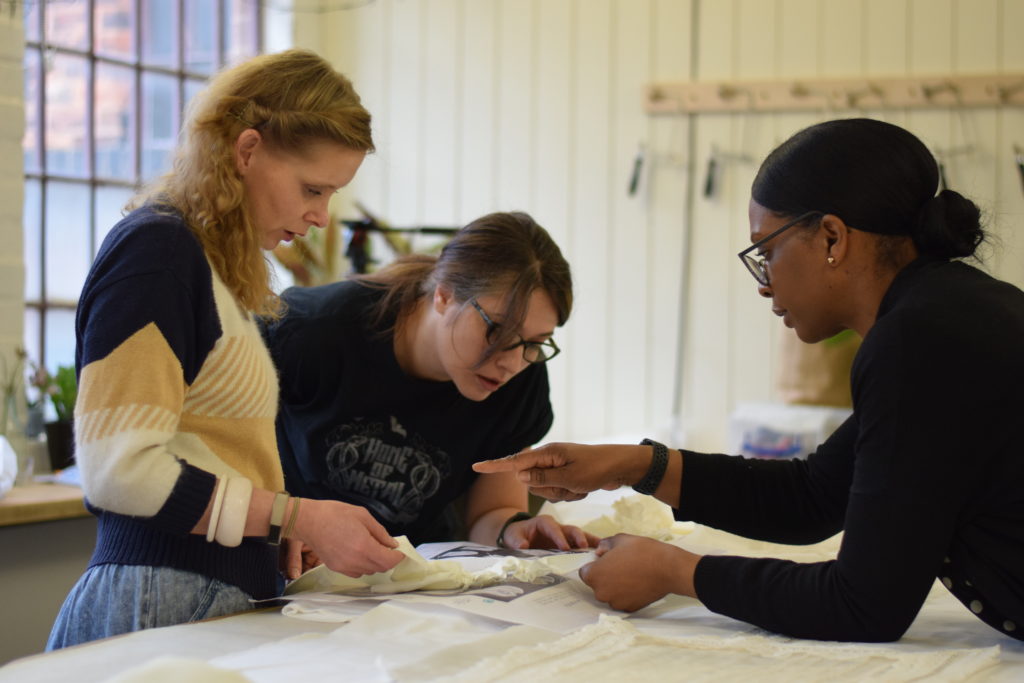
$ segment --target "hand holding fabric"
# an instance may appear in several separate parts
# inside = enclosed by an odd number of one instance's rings
[[[305,499],[295,528],[295,537],[306,543],[320,560],[331,570],[354,578],[360,576],[389,570],[399,563],[405,556],[397,550],[398,543],[386,530],[365,508],[331,500],[315,500]]]
[[[596,552],[598,559],[579,568],[580,579],[593,589],[596,598],[616,609],[630,612],[638,610],[662,598],[669,593],[696,597],[693,584],[694,570],[701,557],[675,546],[648,538],[626,534],[618,534],[600,541]]]

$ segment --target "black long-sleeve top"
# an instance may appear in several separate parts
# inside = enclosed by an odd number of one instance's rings
[[[918,259],[897,276],[881,303],[876,322],[864,340],[852,368],[853,415],[806,460],[771,461],[685,452],[678,520],[691,520],[750,538],[790,544],[809,544],[844,531],[837,560],[810,564],[726,556],[704,556],[694,574],[697,595],[709,609],[790,636],[828,640],[883,641],[899,639],[913,621],[937,577],[980,619],[1013,638],[1024,639],[1024,444],[1024,292],[963,263]]]

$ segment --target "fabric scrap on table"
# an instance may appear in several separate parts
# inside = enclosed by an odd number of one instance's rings
[[[376,594],[391,594],[422,590],[463,590],[494,585],[509,579],[530,583],[547,574],[560,574],[573,571],[590,558],[585,554],[552,555],[532,558],[504,557],[483,570],[469,571],[455,560],[428,560],[421,556],[405,536],[398,536],[399,550],[407,557],[391,570],[354,578],[332,571],[323,564],[310,570],[288,585],[285,591],[286,596],[304,592],[369,592]]]

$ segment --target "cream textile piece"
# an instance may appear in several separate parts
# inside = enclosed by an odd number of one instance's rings
[[[695,527],[694,523],[676,522],[670,506],[651,496],[639,494],[623,496],[612,504],[612,516],[604,514],[582,525],[583,530],[602,538],[621,533],[627,533],[670,542],[679,536],[689,534]]]
[[[627,533],[661,540],[699,554],[738,554],[751,557],[779,557],[799,562],[815,562],[835,559],[841,540],[841,533],[831,538],[815,544],[796,546],[752,540],[691,522],[679,522],[674,520],[671,507],[650,496],[635,493],[626,487],[612,491],[595,491],[580,501],[551,503],[546,501],[540,510],[540,514],[549,514],[562,524],[572,524],[603,538],[619,533]],[[609,507],[612,514],[606,514]]]
[[[674,639],[645,634],[621,618],[604,615],[595,623],[552,642],[513,648],[500,655],[486,658],[444,681],[476,683],[510,681],[620,682],[631,673],[642,672],[645,680],[721,681],[726,671],[730,680],[827,681],[831,683],[873,680],[898,681],[920,680],[939,681],[961,681],[999,664],[999,647],[928,652],[909,652],[884,645],[821,643],[766,635],[708,636]],[[410,666],[391,671],[401,682],[421,680]]]
[[[569,573],[593,557],[589,553],[554,555],[528,559],[507,557],[482,570],[468,571],[454,560],[427,560],[420,555],[405,536],[398,536],[398,549],[407,557],[391,570],[354,578],[330,570],[323,564],[305,573],[286,587],[285,594],[292,595],[301,592],[369,592],[377,594],[390,594],[421,590],[462,590],[489,586],[511,579],[529,583],[544,575]]]

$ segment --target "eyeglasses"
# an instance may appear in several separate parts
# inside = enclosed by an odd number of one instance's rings
[[[522,340],[501,350],[508,351],[521,346],[524,360],[532,364],[541,364],[548,361],[560,353],[560,349],[552,338],[541,342]],[[488,343],[493,343],[501,324],[493,321],[481,307],[475,299],[471,299],[470,303],[479,314],[487,326],[486,339]]]
[[[813,217],[824,215],[819,211],[811,211],[801,215],[738,253],[738,256],[750,273],[761,286],[769,286],[769,279],[766,259],[762,256],[750,254],[790,228],[803,223]]]

